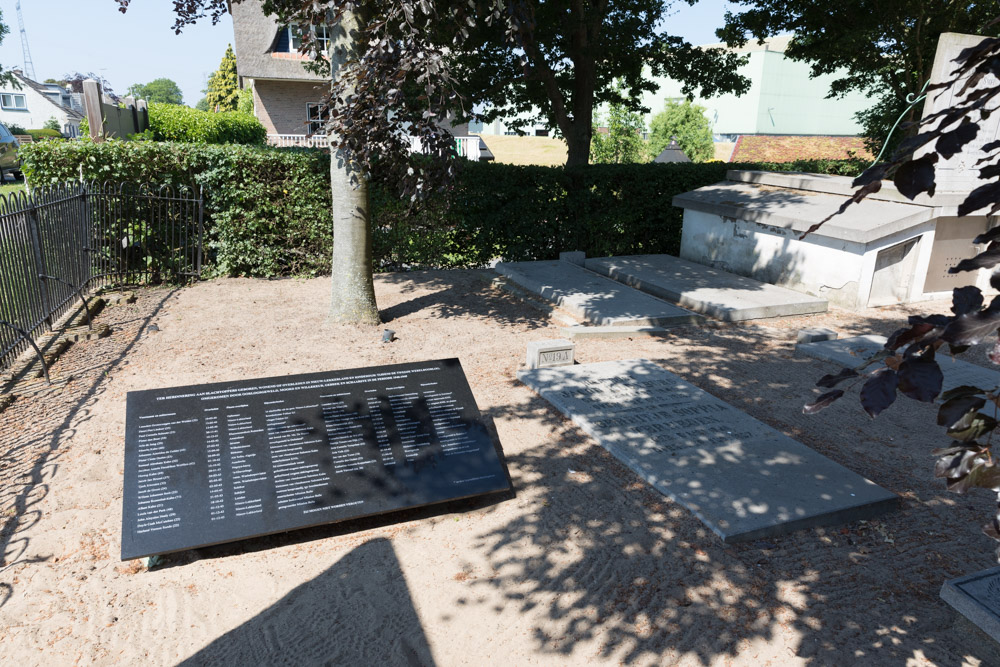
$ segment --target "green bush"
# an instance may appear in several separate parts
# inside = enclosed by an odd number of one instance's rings
[[[44,128],[42,129],[30,129],[26,130],[27,134],[33,137],[35,141],[46,139],[62,139],[63,137],[62,133],[56,130]]]
[[[155,140],[212,144],[262,144],[266,141],[267,131],[257,118],[251,115],[237,112],[212,113],[177,105],[161,104],[149,104],[149,123]]]
[[[776,164],[687,163],[612,165],[593,165],[582,170],[483,163],[465,163],[454,186],[413,210],[398,197],[391,184],[373,182],[371,189],[374,262],[377,270],[423,267],[477,267],[501,258],[512,261],[555,258],[563,250],[582,250],[591,256],[678,252],[683,211],[670,205],[674,195],[724,180],[728,169],[755,169],[855,175],[864,170],[862,163],[847,161],[812,161]],[[150,183],[203,186],[206,204],[205,225],[210,274],[259,276],[328,274],[332,247],[329,154],[321,150],[111,140],[98,144],[86,140],[73,142],[43,142],[22,147],[23,171],[31,186],[74,180]]]

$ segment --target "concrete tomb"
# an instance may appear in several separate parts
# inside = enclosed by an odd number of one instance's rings
[[[822,297],[841,306],[854,309],[946,297],[953,288],[973,284],[988,291],[988,270],[950,275],[947,269],[978,253],[971,240],[992,225],[985,215],[956,217],[957,207],[980,182],[973,166],[984,144],[997,138],[1000,114],[993,113],[981,126],[979,136],[958,154],[938,165],[935,196],[922,195],[910,202],[886,180],[880,192],[851,207],[802,240],[801,234],[837,210],[854,191],[849,177],[810,174],[729,171],[725,181],[674,197],[673,204],[685,209],[680,256],[685,259]],[[965,47],[978,44],[982,37],[945,33],[939,40],[931,81],[947,81],[956,64],[952,61]],[[957,86],[928,94],[923,117],[954,102]]]
[[[837,524],[870,517],[895,507],[898,497],[647,360],[635,359],[518,372],[518,378],[552,404],[653,487],[686,507],[727,543],[772,536],[814,526]]]
[[[458,359],[441,360],[302,375],[131,392],[127,395],[121,557],[127,560],[507,490],[512,487],[500,445],[483,423]]]
[[[875,334],[841,339],[799,344],[796,347],[797,352],[815,358],[836,363],[846,367],[857,367],[884,347],[887,338]],[[976,386],[987,389],[1000,388],[1000,371],[982,367],[956,358],[952,358],[943,353],[939,353],[936,358],[943,375],[942,392],[964,385]],[[866,370],[874,370],[881,362],[877,362]]]
[[[526,289],[539,295],[575,316],[592,324],[616,326],[656,325],[661,326],[695,324],[703,320],[699,315],[594,273],[568,261],[545,261],[501,263],[496,266],[496,271]]]
[[[996,641],[1000,642],[1000,566],[946,581],[942,586],[940,596],[957,611]]]
[[[672,256],[659,254],[586,259],[585,268],[652,295],[713,318],[730,322],[825,312],[829,306],[826,300]]]

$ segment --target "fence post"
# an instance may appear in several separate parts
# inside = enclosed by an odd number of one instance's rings
[[[102,94],[99,82],[93,79],[87,79],[83,82],[84,104],[87,117],[90,136],[95,142],[99,142],[103,141],[105,133],[103,115],[101,104],[102,100]]]
[[[48,273],[45,263],[41,243],[36,206],[33,197],[28,199],[28,206],[25,210],[32,247],[37,269],[37,276],[39,281],[43,308],[45,315],[44,321],[50,331],[53,324],[48,282],[45,278]]]
[[[199,186],[198,197],[198,241],[196,267],[197,278],[201,278],[201,274],[203,258],[203,245],[204,225],[203,221],[204,203],[204,186]]]

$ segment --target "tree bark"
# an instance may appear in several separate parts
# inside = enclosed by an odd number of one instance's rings
[[[330,316],[335,322],[361,324],[378,324],[380,320],[374,292],[372,269],[372,250],[368,185],[365,174],[359,173],[346,158],[342,150],[331,151],[331,185],[334,246],[332,261],[332,298]],[[357,42],[355,36],[362,27],[361,19],[356,12],[345,12],[339,26],[334,27],[330,50],[331,67],[334,78],[342,65],[356,56]]]

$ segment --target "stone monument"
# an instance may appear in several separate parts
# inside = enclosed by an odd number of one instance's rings
[[[854,191],[851,178],[815,174],[729,171],[725,181],[674,197],[673,204],[684,209],[681,258],[826,298],[841,306],[853,309],[947,297],[953,288],[973,284],[989,292],[988,271],[950,274],[947,269],[979,252],[971,241],[993,224],[985,215],[958,218],[955,211],[979,179],[972,168],[984,144],[996,139],[1000,116],[992,114],[981,126],[979,136],[960,153],[937,165],[937,191],[933,197],[922,195],[911,201],[900,194],[890,182],[884,182],[881,191],[852,206],[804,239],[799,238],[809,227],[835,212]],[[954,59],[965,47],[979,43],[982,37],[947,33],[941,35],[933,67],[931,82],[947,81],[955,67]],[[954,102],[957,85],[931,94],[925,100],[924,117]]]

